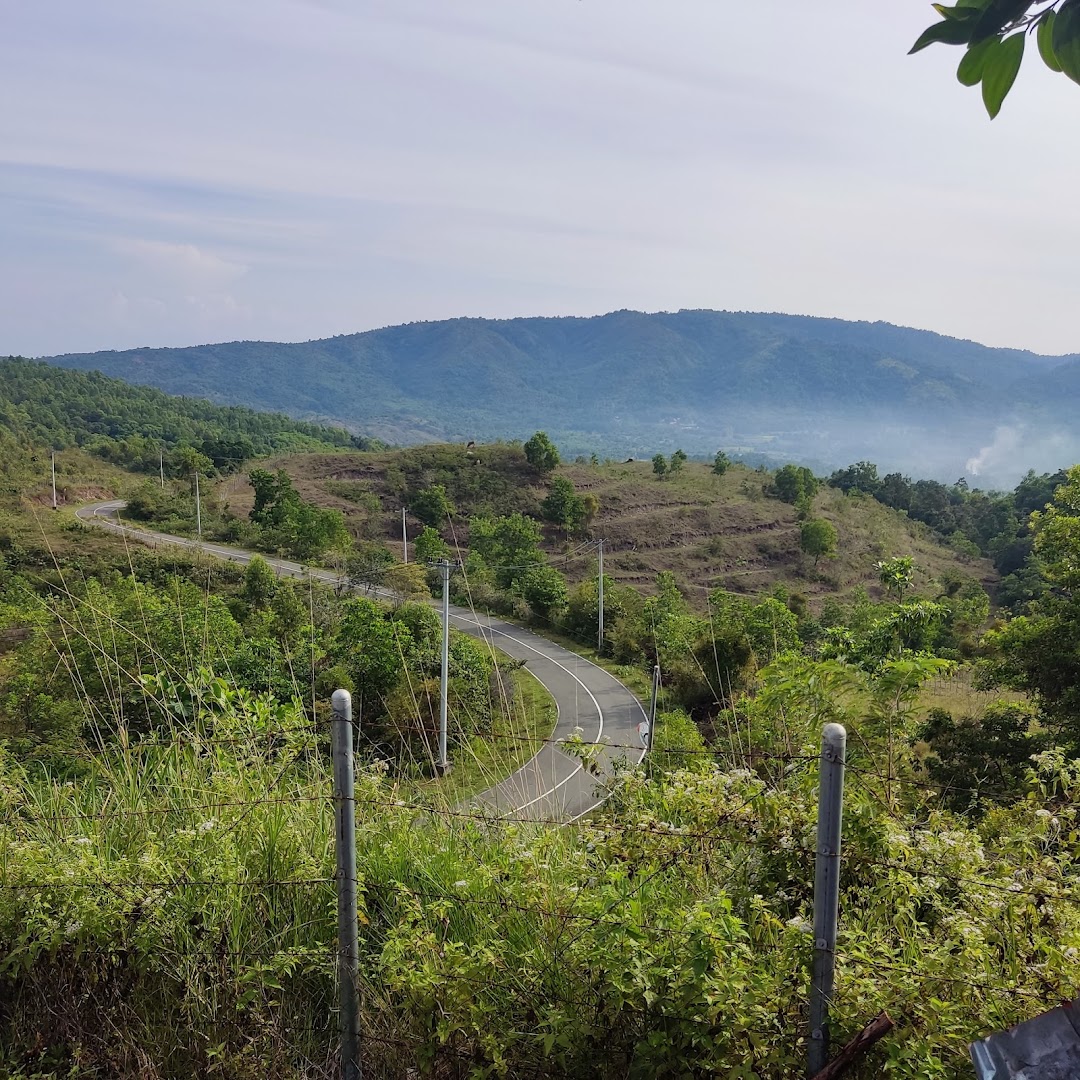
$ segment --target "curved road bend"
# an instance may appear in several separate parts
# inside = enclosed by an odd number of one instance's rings
[[[599,781],[611,775],[615,761],[624,757],[640,762],[645,751],[635,749],[640,743],[637,726],[646,716],[642,705],[633,693],[608,672],[575,653],[510,622],[451,605],[451,625],[526,663],[529,671],[544,685],[557,703],[558,719],[551,740],[544,743],[539,753],[503,781],[474,797],[473,802],[490,808],[496,814],[531,819],[576,820],[604,801],[595,793]],[[118,512],[125,504],[121,499],[84,506],[75,512],[80,519],[150,545],[171,545],[203,551],[225,560],[246,563],[259,553],[126,526],[119,521]],[[564,753],[556,743],[580,729],[581,739],[591,742],[607,741],[613,746],[601,748],[596,759],[597,775],[586,771],[579,760]],[[298,563],[266,555],[260,555],[281,575],[303,578],[310,577],[337,586],[347,579],[330,571],[306,568]]]

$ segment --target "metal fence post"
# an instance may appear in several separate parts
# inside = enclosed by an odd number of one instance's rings
[[[831,722],[823,728],[820,768],[814,901],[814,946],[810,1000],[810,1034],[808,1058],[808,1074],[813,1077],[825,1067],[829,1049],[828,1012],[833,993],[838,916],[842,813],[846,732],[843,726]]]
[[[339,984],[342,1075],[345,1080],[361,1080],[362,1073],[359,1056],[359,1003],[358,992],[359,962],[353,749],[352,699],[348,691],[340,689],[333,692],[332,750],[336,837],[338,915],[338,974]]]
[[[450,766],[448,758],[448,721],[447,717],[448,703],[449,633],[449,583],[451,564],[449,560],[444,559],[439,563],[442,579],[442,627],[440,681],[440,717],[439,722],[437,774],[443,777],[449,770]]]

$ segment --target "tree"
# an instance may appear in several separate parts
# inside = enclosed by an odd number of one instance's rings
[[[831,474],[828,480],[828,485],[839,489],[846,494],[852,491],[859,491],[871,495],[876,495],[881,485],[878,475],[877,465],[868,461],[860,461],[842,470],[838,470]]]
[[[493,519],[481,517],[471,519],[469,525],[469,547],[493,570],[496,582],[502,589],[512,588],[516,579],[526,571],[543,562],[543,556],[539,548],[541,533],[539,525],[532,519],[518,512],[514,514]]]
[[[957,71],[958,80],[967,87],[981,84],[983,102],[991,119],[996,117],[1019,72],[1028,35],[1035,34],[1040,55],[1046,66],[1080,83],[1080,2],[1074,0],[1005,0],[958,0],[956,6],[933,5],[943,18],[922,33],[909,52],[914,53],[934,43],[967,46]]]
[[[1030,614],[1011,619],[1002,629],[988,633],[985,640],[992,651],[987,673],[991,680],[1028,693],[1036,700],[1046,721],[1073,755],[1080,752],[1080,621],[1080,465],[1068,470],[1066,483],[1059,486],[1049,507],[1030,516],[1037,561],[1046,589],[1030,606]]]
[[[581,496],[583,512],[582,529],[587,530],[590,528],[600,508],[600,503],[597,495],[591,492]]]
[[[881,583],[889,593],[896,593],[897,601],[902,603],[904,593],[912,584],[914,569],[913,557],[905,556],[879,561],[875,566]]]
[[[549,472],[558,466],[560,459],[558,451],[545,432],[537,431],[524,445],[524,452],[529,463],[542,472]]]
[[[720,476],[724,475],[729,469],[732,463],[725,451],[721,449],[716,452],[712,468],[713,474]]]
[[[357,545],[346,561],[346,572],[349,584],[353,588],[363,588],[370,591],[383,584],[387,569],[397,562],[391,552],[381,545],[369,542],[364,542]]]
[[[415,542],[415,553],[418,563],[427,563],[449,558],[451,552],[449,547],[436,530],[427,525]]]
[[[224,472],[236,471],[245,460],[255,456],[255,447],[252,439],[244,435],[237,436],[225,436],[214,439],[203,440],[202,451],[218,470]]]
[[[788,464],[779,469],[774,476],[772,489],[775,496],[788,503],[795,505],[802,499],[808,501],[812,500],[818,489],[818,482],[812,471],[805,467]]]
[[[386,570],[384,577],[385,586],[403,600],[415,597],[427,596],[429,592],[427,577],[424,567],[416,563],[402,564],[394,564]]]
[[[517,584],[522,596],[531,609],[543,618],[549,617],[553,610],[564,606],[569,596],[565,579],[561,573],[552,566],[538,565],[523,572],[519,578]]]
[[[681,449],[677,449],[671,456],[669,466],[669,473],[673,475],[682,471],[688,458],[685,452]]]
[[[241,593],[246,602],[256,609],[264,608],[273,597],[277,588],[277,578],[270,564],[259,556],[254,556],[245,570],[243,587]]]
[[[668,474],[668,463],[663,454],[658,453],[652,459],[652,469],[654,473],[659,479],[663,479]]]
[[[191,446],[181,446],[172,454],[172,468],[176,471],[190,479],[192,495],[195,493],[195,474],[207,475],[213,468],[213,464],[207,456]]]
[[[803,552],[813,557],[815,568],[822,556],[830,557],[835,555],[838,541],[838,533],[832,523],[824,519],[818,518],[804,521],[800,529],[800,545]]]
[[[414,516],[429,526],[440,527],[446,519],[454,514],[455,510],[454,506],[447,494],[444,486],[440,484],[434,484],[413,496],[409,509]]]
[[[568,534],[581,528],[585,518],[585,507],[582,497],[576,493],[573,483],[567,477],[557,476],[552,479],[550,490],[541,505],[541,512],[545,519],[562,527]]]

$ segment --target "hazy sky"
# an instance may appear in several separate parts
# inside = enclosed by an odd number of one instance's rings
[[[935,15],[923,0],[762,0],[738,6],[711,0],[186,0],[182,5],[129,0],[0,0],[4,108],[0,110],[0,353],[28,354],[253,338],[299,340],[407,321],[464,315],[591,314],[619,308],[772,310],[893,321],[984,341],[1052,352],[1080,351],[1076,254],[1080,249],[1080,87],[1044,70],[1032,54],[996,122],[953,76],[960,51],[938,46],[909,59],[905,50]]]

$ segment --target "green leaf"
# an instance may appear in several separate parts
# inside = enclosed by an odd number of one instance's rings
[[[964,86],[973,86],[978,84],[982,78],[986,59],[989,54],[999,43],[997,38],[991,38],[977,44],[970,46],[961,61],[957,71],[957,78]]]
[[[1060,8],[1054,21],[1051,36],[1053,54],[1063,72],[1074,81],[1080,83],[1080,2],[1076,0],[1066,0],[1065,4]]]
[[[943,19],[957,21],[972,20],[978,13],[978,9],[967,6],[959,5],[955,7],[949,7],[945,5],[936,3],[931,6],[941,15]]]
[[[1024,53],[1025,36],[1022,31],[1003,40],[991,39],[997,44],[989,50],[984,61],[982,79],[982,95],[985,106],[992,120],[998,114],[1004,99],[1009,92],[1018,74]]]
[[[1010,24],[1023,15],[1030,7],[1033,0],[992,0],[972,26],[970,40],[975,42],[991,37],[998,36],[1008,28]]]
[[[964,44],[969,41],[971,34],[971,23],[948,19],[933,25],[923,32],[909,51],[909,55],[913,54],[934,43],[959,44]]]
[[[1052,42],[1052,38],[1056,15],[1055,10],[1049,9],[1042,17],[1039,22],[1037,32],[1037,41],[1040,54],[1047,67],[1056,72],[1062,72],[1062,67],[1055,55]]]

